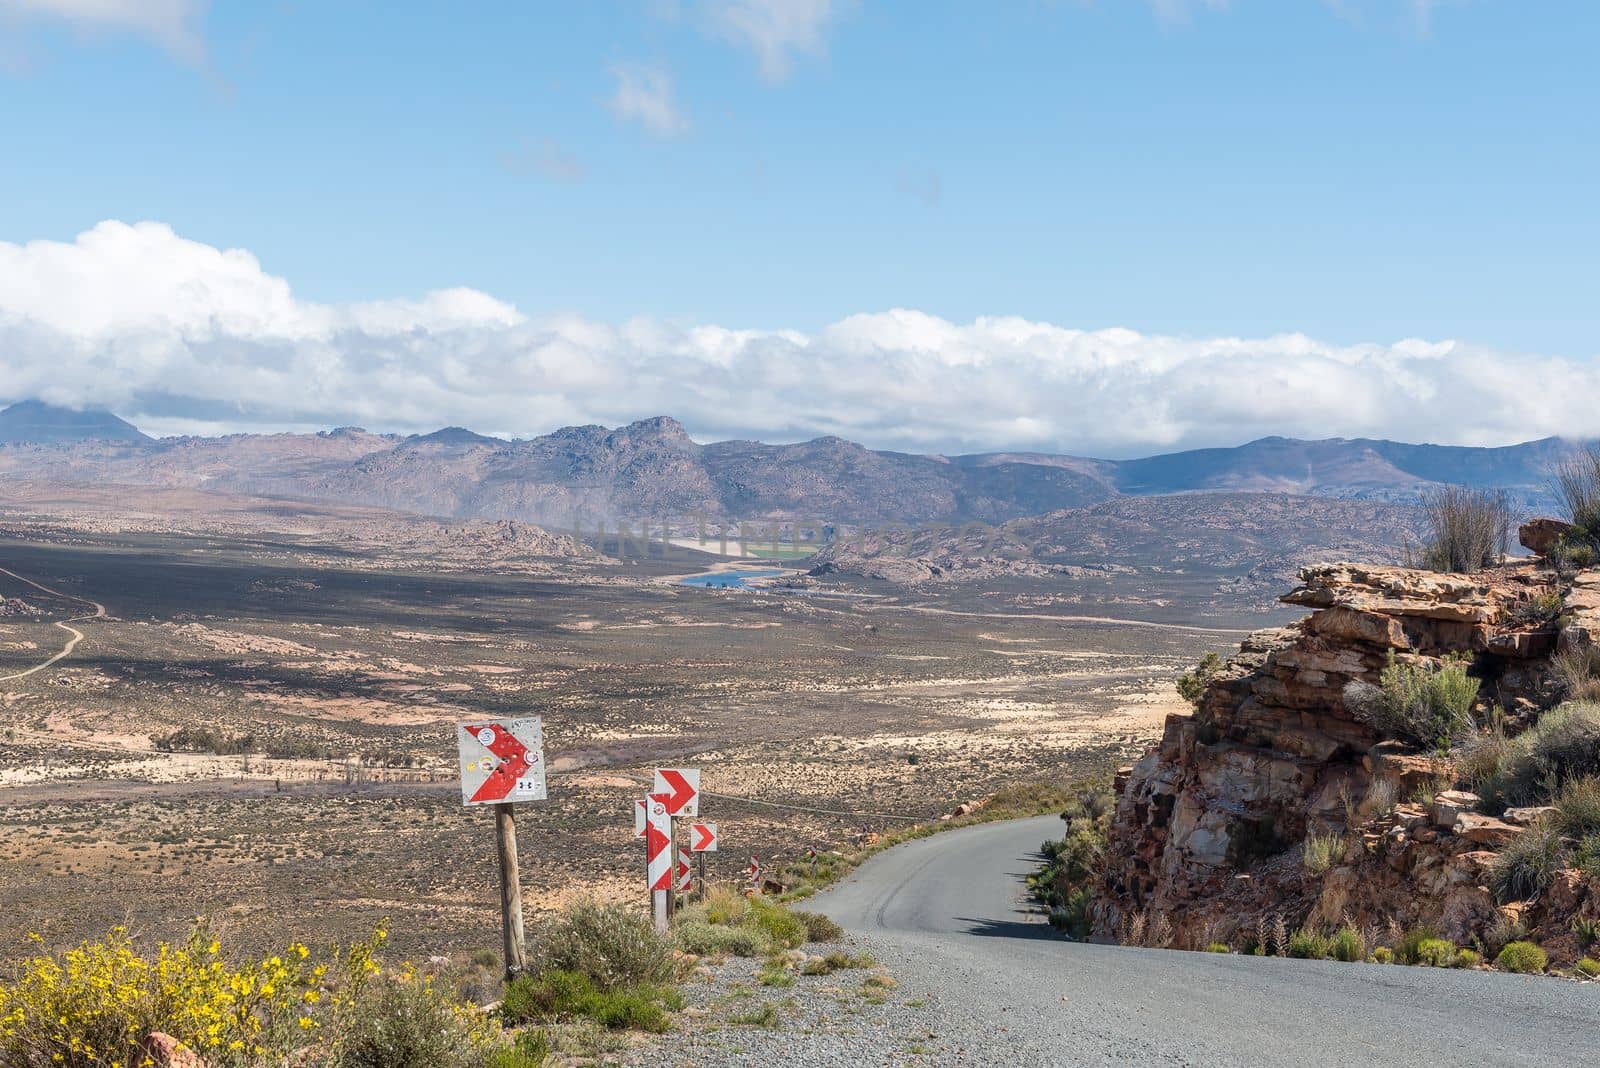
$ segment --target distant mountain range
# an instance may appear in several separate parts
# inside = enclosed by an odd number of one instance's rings
[[[1196,450],[1123,461],[1028,453],[939,456],[877,451],[833,436],[785,446],[738,440],[697,445],[675,420],[661,416],[614,429],[597,426],[568,427],[528,441],[507,441],[453,426],[427,435],[399,436],[345,428],[320,433],[150,438],[111,413],[74,411],[29,401],[0,411],[0,479],[179,487],[368,504],[438,516],[518,519],[560,528],[605,518],[652,519],[701,515],[711,519],[793,518],[823,522],[1000,522],[1131,497],[1202,492],[1293,494],[1409,503],[1427,488],[1444,484],[1506,487],[1524,512],[1549,507],[1550,471],[1579,444],[1553,438],[1496,448],[1419,445],[1373,440],[1266,438],[1233,448]]]

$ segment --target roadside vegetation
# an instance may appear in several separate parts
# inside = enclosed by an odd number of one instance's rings
[[[1449,486],[1422,495],[1422,504],[1426,534],[1421,548],[1410,551],[1409,566],[1450,573],[1470,573],[1499,562],[1508,552],[1511,509],[1506,491]]]
[[[1089,935],[1090,921],[1088,913],[1093,884],[1103,872],[1111,814],[1115,803],[1108,783],[1098,783],[1081,788],[1059,813],[1067,827],[1062,838],[1042,843],[1046,863],[1027,879],[1031,895],[1045,910],[1052,926],[1075,939],[1084,939]]]
[[[790,987],[797,978],[855,971],[864,977],[860,996],[879,1000],[895,983],[870,956],[836,948],[807,953],[807,944],[839,942],[844,933],[831,920],[728,887],[718,887],[680,910],[672,934],[662,937],[639,911],[593,901],[572,905],[541,924],[531,938],[530,956],[538,970],[501,984],[498,955],[486,951],[459,959],[434,958],[427,969],[382,958],[387,929],[380,927],[365,943],[317,951],[297,942],[257,959],[237,959],[204,923],[182,943],[140,948],[123,929],[63,953],[43,953],[22,962],[14,980],[0,984],[0,1063],[9,1068],[96,1068],[155,1064],[163,1043],[192,1050],[210,1068],[514,1068],[593,1061],[632,1045],[628,1032],[664,1033],[687,1002],[681,986],[696,975],[703,959],[759,958],[763,986]]]

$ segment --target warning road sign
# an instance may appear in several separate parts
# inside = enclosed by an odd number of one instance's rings
[[[635,837],[642,838],[646,837],[647,827],[647,808],[649,802],[645,799],[635,800],[634,809],[635,820],[634,825]]]
[[[463,802],[466,806],[547,799],[542,738],[542,721],[538,716],[510,720],[477,721],[458,724],[458,748]]]
[[[680,892],[687,892],[692,888],[691,857],[689,850],[679,847],[676,870],[677,880],[676,889]]]
[[[651,795],[662,796],[667,802],[669,815],[697,818],[700,781],[700,771],[696,769],[656,769]]]
[[[647,825],[647,877],[649,889],[653,891],[671,891],[673,884],[673,859],[670,848],[672,835],[671,822],[665,799],[651,796],[646,807]]]
[[[701,853],[706,852],[716,852],[718,848],[718,836],[717,825],[713,823],[692,822],[690,826],[690,847],[693,852]]]

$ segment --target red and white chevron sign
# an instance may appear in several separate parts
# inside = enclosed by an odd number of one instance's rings
[[[690,863],[690,853],[688,849],[679,846],[676,871],[677,884],[676,889],[681,892],[688,892],[692,887],[692,871]]]
[[[538,716],[510,720],[476,721],[458,724],[458,748],[463,804],[468,806],[547,799],[542,739],[542,721]]]
[[[665,797],[653,797],[647,798],[646,813],[647,872],[648,888],[652,891],[670,891],[673,887],[673,860],[671,846],[671,816],[668,811]]]
[[[647,810],[649,803],[649,799],[639,799],[634,802],[634,814],[635,818],[634,829],[634,835],[638,838],[645,838],[647,831]]]
[[[700,783],[700,771],[696,769],[677,769],[664,768],[655,770],[651,795],[666,798],[669,815],[697,818]]]
[[[694,822],[690,823],[690,848],[692,852],[716,852],[718,848],[718,834],[717,825],[713,823]]]

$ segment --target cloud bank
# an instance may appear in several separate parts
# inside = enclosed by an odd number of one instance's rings
[[[205,59],[206,50],[200,27],[208,5],[207,0],[0,0],[0,27],[8,20],[34,20],[67,24],[87,33],[130,33],[146,37],[186,62],[199,63]]]
[[[153,431],[313,428],[358,424],[381,430],[424,431],[455,423],[492,433],[529,436],[574,423],[615,425],[657,414],[673,414],[700,440],[738,436],[782,442],[833,433],[879,447],[918,451],[1039,450],[1122,456],[1205,445],[1229,445],[1264,435],[1378,437],[1460,444],[1500,444],[1547,435],[1600,436],[1600,368],[1590,361],[1502,352],[1450,340],[1333,346],[1296,333],[1260,338],[1183,338],[1116,329],[1089,331],[1002,315],[960,324],[906,308],[852,315],[813,333],[673,324],[647,318],[614,324],[573,316],[532,316],[475,289],[444,289],[416,298],[332,306],[301,300],[250,253],[185,240],[163,224],[107,221],[67,242],[0,243],[0,398],[108,407]]]

